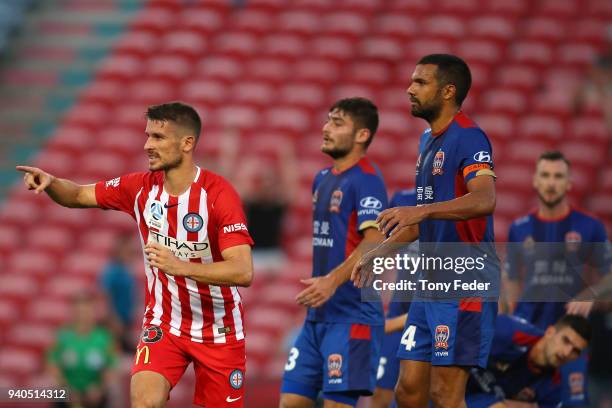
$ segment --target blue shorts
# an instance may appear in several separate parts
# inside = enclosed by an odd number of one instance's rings
[[[399,374],[400,361],[397,356],[397,352],[403,332],[399,331],[394,333],[385,334],[383,339],[380,358],[377,375],[377,381],[376,386],[383,389],[394,390]]]
[[[429,362],[433,365],[446,366],[477,366],[486,368],[489,353],[494,335],[494,324],[497,313],[497,302],[469,301],[441,301],[413,302],[404,329],[397,355],[400,359]]]
[[[359,324],[318,322],[306,321],[289,355],[280,392],[297,394],[315,400],[319,392],[323,391],[325,398],[355,406],[359,395],[371,395],[374,389],[384,327]],[[354,398],[354,404],[348,402]]]

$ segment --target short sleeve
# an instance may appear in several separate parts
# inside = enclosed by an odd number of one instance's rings
[[[95,186],[96,201],[99,207],[105,209],[119,210],[127,213],[135,218],[134,207],[135,198],[139,190],[143,187],[144,177],[146,173],[131,173],[106,181],[98,182]]]
[[[221,189],[214,203],[214,215],[216,220],[215,224],[218,229],[218,243],[220,252],[231,247],[246,244],[252,246],[254,243],[248,231],[246,219],[240,198],[237,193],[229,183],[223,182]]]
[[[355,200],[355,205],[357,213],[357,232],[372,227],[376,227],[376,220],[379,214],[388,207],[387,195],[384,183],[378,175],[374,174],[365,174],[359,178],[355,189],[356,193]]]
[[[512,224],[509,231],[508,238],[506,256],[504,264],[504,271],[507,275],[509,279],[514,281],[518,280],[522,263],[522,254],[521,249],[518,238],[515,224]]]
[[[466,129],[466,135],[459,144],[458,151],[458,160],[460,172],[466,184],[475,177],[482,175],[486,175],[495,177],[491,144],[485,134],[477,128]]]

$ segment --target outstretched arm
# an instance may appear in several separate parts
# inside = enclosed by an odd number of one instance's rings
[[[95,194],[95,184],[84,185],[80,185],[68,180],[58,178],[36,167],[24,166],[16,166],[16,170],[24,172],[24,182],[28,189],[33,190],[38,194],[44,191],[57,203],[63,206],[71,208],[81,208],[98,207]]]
[[[404,227],[417,224],[426,219],[432,219],[462,221],[484,216],[491,214],[495,208],[495,191],[494,178],[490,176],[478,176],[470,180],[467,184],[468,193],[460,197],[451,200],[422,205],[415,207],[398,207],[387,209],[380,214],[377,220],[380,226],[382,232],[386,235],[391,231],[391,235]]]

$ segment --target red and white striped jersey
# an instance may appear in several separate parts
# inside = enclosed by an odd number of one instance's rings
[[[179,196],[173,196],[167,193],[163,186],[163,171],[128,174],[108,181],[96,183],[95,189],[98,206],[105,209],[119,210],[130,214],[137,222],[142,245],[151,240],[156,241],[168,248],[181,260],[197,263],[208,263],[222,261],[221,252],[229,247],[245,244],[254,245],[247,230],[246,221],[239,196],[228,182],[220,176],[198,167],[195,179],[188,190]],[[177,336],[186,336],[197,342],[229,343],[245,339],[241,297],[236,287],[217,286],[201,283],[189,278],[172,276],[150,266],[145,257],[146,287],[144,326],[156,325]]]

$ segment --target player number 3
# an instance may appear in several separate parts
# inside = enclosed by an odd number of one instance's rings
[[[289,354],[288,360],[285,366],[285,371],[290,371],[294,369],[296,365],[296,361],[299,355],[299,351],[296,347],[292,347]]]
[[[405,347],[406,351],[411,351],[414,346],[415,348],[416,344],[416,343],[414,339],[416,331],[416,326],[414,325],[410,325],[405,331],[402,336],[401,340],[401,344],[406,346]]]

